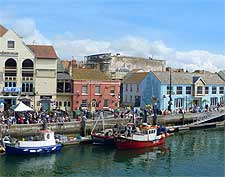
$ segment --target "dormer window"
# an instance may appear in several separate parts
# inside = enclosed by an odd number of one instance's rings
[[[8,45],[8,49],[14,49],[15,47],[15,41],[9,40],[8,43],[7,47]]]

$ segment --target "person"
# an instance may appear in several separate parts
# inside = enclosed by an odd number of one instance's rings
[[[104,118],[104,114],[102,109],[100,112],[100,119],[103,119]]]

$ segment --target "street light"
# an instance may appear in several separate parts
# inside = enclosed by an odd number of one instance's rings
[[[172,81],[171,72],[171,68],[169,68],[169,73],[170,71],[169,76],[169,97],[168,110],[169,111],[172,113],[171,107],[172,103],[172,87],[171,89],[172,85]]]

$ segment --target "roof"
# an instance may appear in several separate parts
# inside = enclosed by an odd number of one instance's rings
[[[171,72],[171,83],[174,84],[186,84],[190,85],[193,84],[193,81],[200,77],[202,78],[206,85],[221,85],[225,84],[225,80],[224,82],[217,74],[213,73],[207,73],[203,74],[197,73],[177,72]],[[161,82],[163,84],[169,84],[170,80],[170,72],[152,72]]]
[[[225,81],[225,69],[224,71],[220,71],[218,74],[221,78],[222,79]]]
[[[9,30],[4,27],[4,26],[0,25],[0,37],[1,37]]]
[[[137,84],[139,83],[147,76],[148,72],[139,72],[135,73],[131,72],[129,73],[124,77],[123,82],[123,83],[130,84]]]
[[[64,72],[65,73],[57,73],[57,79],[64,80],[72,80],[73,79],[69,74]]]
[[[95,69],[79,68],[73,68],[73,79],[76,80],[94,80],[98,81],[103,80],[111,80],[105,73],[100,71],[100,70]]]
[[[58,58],[54,49],[53,46],[43,45],[27,45],[32,51],[35,55],[36,58],[41,59],[56,59]]]

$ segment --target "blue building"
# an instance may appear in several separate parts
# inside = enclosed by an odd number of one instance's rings
[[[216,106],[218,103],[223,104],[225,99],[224,100],[225,86],[225,82],[218,74],[207,72],[196,72],[192,73],[184,72],[149,72],[142,82],[140,89],[141,97],[141,107],[143,107],[147,104],[157,103],[158,107],[162,110],[168,110],[169,103],[171,103],[171,111],[178,109],[183,109],[187,110],[194,106],[205,107],[206,105],[211,106]],[[171,102],[170,101],[170,95],[171,97]]]

